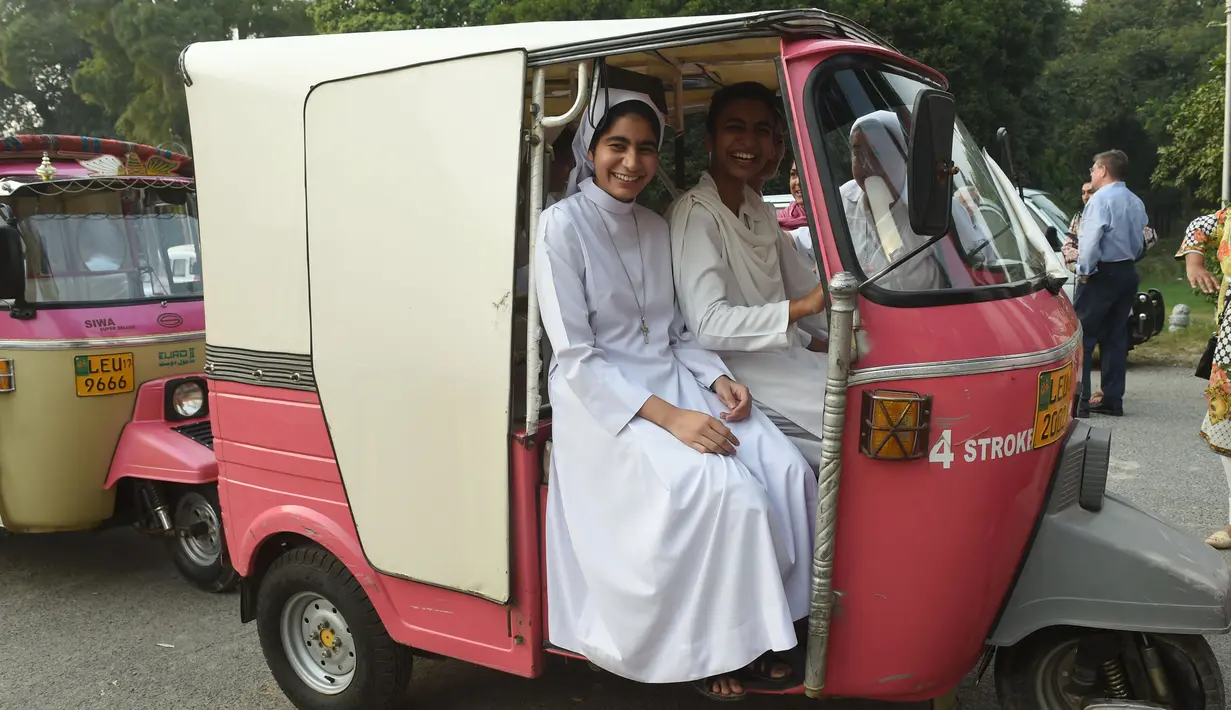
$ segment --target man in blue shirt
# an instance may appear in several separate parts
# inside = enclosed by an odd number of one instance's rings
[[[1122,151],[1113,150],[1096,155],[1090,173],[1094,192],[1083,212],[1078,243],[1076,311],[1082,325],[1084,338],[1083,381],[1079,416],[1088,416],[1090,411],[1122,417],[1128,347],[1128,317],[1140,282],[1135,263],[1145,251],[1144,235],[1148,220],[1143,202],[1127,188],[1123,181],[1127,173],[1128,158]],[[1089,404],[1091,389],[1091,358],[1096,344],[1100,348],[1102,401],[1094,407]]]

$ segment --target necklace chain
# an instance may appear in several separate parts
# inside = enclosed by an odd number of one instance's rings
[[[632,211],[636,233],[638,250],[641,268],[642,286],[642,297],[638,298],[635,285],[627,268],[611,233],[601,215],[599,215],[599,221],[603,226],[610,242],[615,250],[616,256],[628,280],[632,294],[637,305],[640,318],[640,330],[645,344],[649,344],[649,331],[645,318],[644,306],[642,302],[646,297],[647,290],[643,251],[641,246],[639,224],[636,213],[636,207]]]

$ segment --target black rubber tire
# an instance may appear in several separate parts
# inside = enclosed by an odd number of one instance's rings
[[[180,538],[167,538],[166,543],[173,562],[183,577],[202,590],[213,593],[224,593],[233,590],[239,582],[239,576],[231,564],[222,519],[222,514],[216,485],[201,485],[199,486],[179,486],[167,489],[171,499],[170,510],[173,520],[180,501],[184,496],[191,494],[200,495],[211,507],[219,525],[218,532],[220,539],[220,556],[210,564],[203,566],[189,556]]]
[[[359,583],[345,566],[331,553],[317,546],[302,546],[289,551],[277,559],[264,574],[258,593],[256,618],[259,640],[268,665],[281,690],[298,710],[402,710],[408,694],[413,666],[412,650],[395,642],[388,634],[375,608]],[[282,610],[287,601],[298,592],[312,592],[328,599],[346,620],[358,652],[354,677],[346,690],[336,695],[323,695],[305,684],[294,671],[283,647],[279,627]]]
[[[1151,644],[1158,648],[1179,707],[1189,710],[1225,710],[1225,693],[1220,664],[1206,639],[1199,635],[1163,634],[1148,634]],[[1072,710],[1066,706],[1040,707],[1034,689],[1036,675],[1041,672],[1040,663],[1052,650],[1081,636],[1100,632],[1074,627],[1051,627],[1037,632],[1013,646],[998,650],[995,660],[995,686],[1002,710]],[[1178,668],[1173,662],[1179,659],[1186,661],[1187,668]]]

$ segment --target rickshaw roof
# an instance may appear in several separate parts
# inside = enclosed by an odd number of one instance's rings
[[[203,71],[217,79],[231,79],[278,92],[302,83],[313,85],[341,76],[515,49],[526,50],[530,66],[689,43],[714,42],[758,36],[793,35],[863,41],[887,47],[887,42],[851,20],[822,10],[804,9],[705,16],[546,22],[453,28],[406,30],[204,42],[188,46],[181,57],[181,70],[188,85]]]
[[[125,140],[73,135],[47,134],[19,134],[4,137],[0,142],[0,174],[15,174],[9,164],[18,161],[34,161],[35,166],[45,152],[56,167],[56,174],[62,177],[75,177],[100,176],[104,177],[149,176],[171,180],[193,178],[193,159],[184,154],[154,146]]]

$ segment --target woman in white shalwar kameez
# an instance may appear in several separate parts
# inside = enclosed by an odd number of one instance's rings
[[[814,468],[819,470],[822,446],[825,388],[827,377],[827,323],[824,316],[824,292],[812,264],[795,246],[792,237],[780,228],[775,211],[749,186],[774,154],[772,135],[776,98],[768,88],[751,82],[727,87],[714,95],[707,120],[707,140],[711,156],[709,169],[702,174],[698,185],[681,195],[666,213],[670,226],[675,286],[686,325],[702,346],[718,351],[737,379],[750,387],[756,404],[787,435]]]
[[[691,682],[710,698],[739,699],[750,682],[771,682],[792,671],[771,655],[797,646],[794,622],[808,615],[816,486],[806,462],[764,415],[752,408],[747,389],[733,382],[719,357],[699,347],[684,331],[674,299],[666,223],[633,201],[655,173],[663,120],[646,95],[598,88],[573,145],[579,160],[566,198],[542,213],[534,258],[543,324],[554,353],[549,369],[553,438],[546,530],[549,640],[620,676],[647,683]]]

